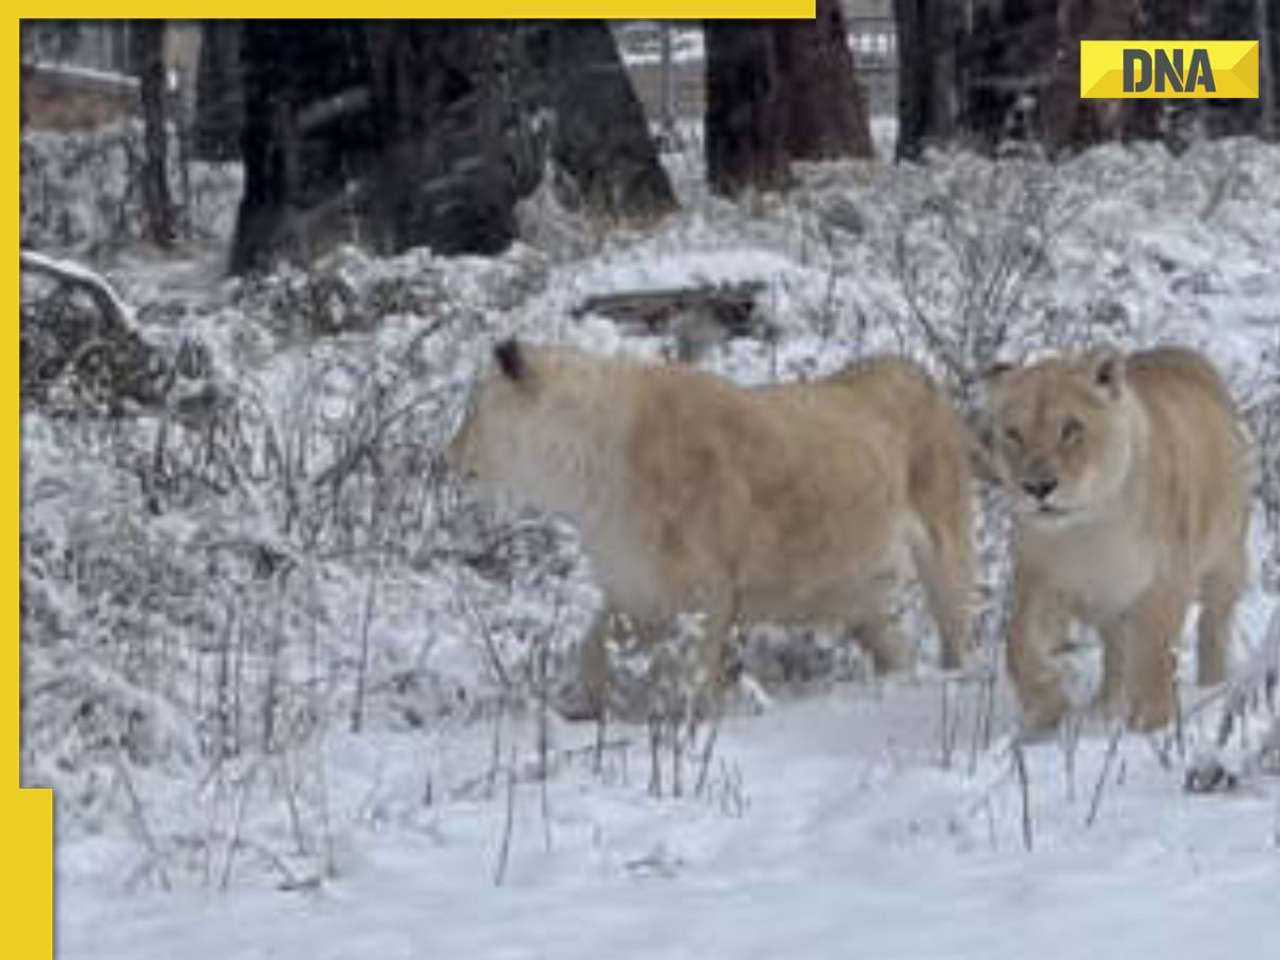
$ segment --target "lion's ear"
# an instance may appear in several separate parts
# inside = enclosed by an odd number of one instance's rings
[[[1015,369],[1014,364],[1002,361],[994,363],[983,372],[980,379],[989,383],[997,381]]]
[[[1125,359],[1122,353],[1111,347],[1102,347],[1092,352],[1089,357],[1091,372],[1094,384],[1105,390],[1113,397],[1118,397],[1124,384],[1125,374]]]
[[[517,340],[513,337],[504,340],[495,345],[493,352],[495,360],[503,374],[509,379],[516,382],[522,382],[528,379],[529,372],[524,352]]]

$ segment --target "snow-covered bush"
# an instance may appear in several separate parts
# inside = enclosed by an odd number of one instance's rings
[[[97,260],[144,236],[140,177],[145,152],[141,121],[126,121],[105,128],[71,133],[24,130],[20,142],[20,238],[23,246],[36,249],[69,252]],[[175,132],[171,131],[170,178],[182,228],[191,239],[209,241],[230,237],[243,180],[240,165],[187,162]]]
[[[576,666],[576,645],[601,602],[571,530],[550,519],[480,503],[443,473],[439,454],[491,342],[510,333],[648,357],[676,354],[668,332],[633,334],[576,308],[592,293],[759,281],[758,308],[773,336],[718,340],[698,362],[747,385],[819,376],[866,352],[912,354],[977,401],[974,376],[987,362],[1098,339],[1136,346],[1174,339],[1206,350],[1247,404],[1261,452],[1266,583],[1275,584],[1280,467],[1274,306],[1280,299],[1269,238],[1280,232],[1280,150],[1247,141],[1197,145],[1176,160],[1157,147],[1102,147],[1052,168],[1037,160],[935,156],[922,168],[832,164],[805,169],[791,194],[732,203],[689,189],[686,210],[655,226],[583,239],[535,209],[529,238],[501,257],[442,259],[420,250],[386,259],[342,248],[311,268],[231,281],[128,261],[111,275],[136,311],[139,330],[178,375],[161,402],[111,412],[24,388],[22,546],[25,781],[57,786],[63,841],[95,830],[139,839],[141,877],[154,882],[235,882],[246,865],[291,884],[333,866],[346,822],[330,805],[328,744],[349,736],[410,732],[443,740],[471,722],[538,709]],[[136,200],[120,180],[131,149],[117,143],[95,160],[77,138],[24,144],[24,241],[86,250],[134,235],[113,227]],[[821,631],[745,630],[743,671],[778,692],[867,675],[850,643]],[[1005,520],[995,500],[984,511],[976,606],[991,665],[998,666],[1007,560]],[[85,306],[30,289],[23,303],[23,336],[35,356],[56,355],[58,327],[93,321]],[[918,639],[924,676],[934,665],[933,627],[910,595],[902,632]],[[427,778],[436,797],[463,790],[482,757],[451,784]]]

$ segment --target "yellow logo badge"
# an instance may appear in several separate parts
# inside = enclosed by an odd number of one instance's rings
[[[1080,98],[1173,98],[1182,99],[1231,98],[1257,98],[1259,94],[1259,42],[1255,40],[1223,41],[1149,41],[1083,40],[1080,44]]]

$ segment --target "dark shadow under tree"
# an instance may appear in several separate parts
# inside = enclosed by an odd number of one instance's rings
[[[244,123],[241,139],[246,180],[230,267],[236,272],[267,267],[277,258],[305,261],[341,242],[354,242],[386,255],[424,244],[441,254],[495,254],[516,237],[515,202],[541,181],[546,151],[576,180],[586,203],[620,218],[666,212],[675,202],[606,26],[597,21],[567,26],[379,21],[313,24],[246,22],[241,41]]]

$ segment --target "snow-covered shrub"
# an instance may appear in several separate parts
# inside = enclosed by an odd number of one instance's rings
[[[791,194],[732,203],[691,191],[688,209],[647,230],[620,231],[575,249],[573,236],[515,247],[502,257],[442,259],[422,250],[384,259],[341,248],[313,267],[240,280],[186,282],[188,266],[125,264],[112,273],[146,337],[181,376],[163,403],[106,417],[83,405],[70,415],[27,390],[23,426],[24,773],[27,783],[56,785],[64,840],[90,829],[142,837],[146,877],[235,883],[249,867],[294,886],[316,866],[293,862],[285,848],[319,858],[343,819],[327,806],[328,744],[403,732],[446,740],[470,724],[537,708],[576,667],[576,645],[601,602],[571,529],[550,519],[483,503],[442,473],[439,454],[492,341],[510,333],[653,358],[676,354],[669,331],[628,332],[600,317],[574,315],[586,296],[622,290],[755,282],[772,338],[727,337],[702,352],[697,363],[746,385],[819,376],[864,353],[901,350],[962,385],[987,359],[1102,339],[1138,346],[1172,339],[1205,349],[1247,404],[1263,456],[1263,515],[1276,516],[1276,355],[1260,350],[1277,292],[1268,238],[1280,227],[1276,148],[1253,143],[1194,147],[1176,161],[1160,149],[1105,147],[1051,168],[1036,161],[938,157],[923,167],[832,165],[803,170]],[[743,672],[778,692],[867,676],[855,647],[833,631],[744,629]],[[998,669],[1008,574],[1005,519],[994,501],[983,512],[976,607],[990,665]],[[48,207],[33,232],[69,215],[71,244],[103,242],[102,221],[50,173]],[[50,315],[72,327],[84,311],[39,295],[24,305],[24,341],[61,343],[43,324]],[[923,676],[932,669],[931,622],[909,595],[899,627],[920,646]],[[990,688],[961,680],[950,708],[970,722]],[[622,671],[621,685],[643,692],[643,681]],[[1275,557],[1274,526],[1259,541]],[[433,796],[450,795],[439,770]]]
[[[142,122],[134,120],[84,132],[55,132],[24,129],[20,143],[20,238],[23,246],[43,250],[73,251],[95,260],[113,253],[144,236],[141,183],[144,148]],[[242,170],[238,164],[187,163],[175,130],[171,132],[169,155],[171,191],[185,235],[197,240],[218,240],[231,236],[242,186]]]
[[[1247,412],[1255,443],[1258,463],[1258,491],[1264,527],[1268,534],[1269,550],[1261,562],[1263,581],[1271,586],[1280,585],[1280,384],[1274,376],[1269,384],[1263,386]],[[1264,354],[1274,371],[1280,371],[1280,338],[1277,344]]]

